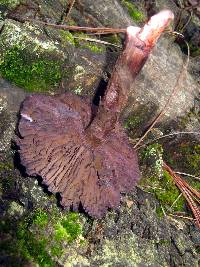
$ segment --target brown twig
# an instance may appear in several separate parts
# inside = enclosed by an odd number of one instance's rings
[[[161,111],[153,121],[150,126],[144,134],[135,145],[134,148],[137,148],[138,146],[152,129],[159,121],[163,116],[166,112],[169,106],[172,99],[175,95],[181,86],[181,82],[183,81],[184,76],[186,76],[187,68],[189,63],[190,51],[188,43],[185,41],[186,44],[188,49],[188,53],[186,62],[183,63],[179,76],[173,89],[165,105]]]
[[[179,176],[164,162],[163,164],[163,168],[173,177],[175,183],[182,193],[189,205],[195,217],[197,226],[200,228],[200,210],[196,203],[197,202],[199,202],[200,198],[200,193],[196,190],[190,186]]]
[[[100,34],[104,34],[121,33],[126,33],[126,29],[114,28],[101,27],[97,28],[89,27],[81,27],[77,26],[61,25],[55,24],[42,21],[33,19],[21,19],[19,20],[23,22],[28,21],[41,24],[45,26],[53,27],[53,28],[66,30],[75,31],[80,31],[96,33]]]

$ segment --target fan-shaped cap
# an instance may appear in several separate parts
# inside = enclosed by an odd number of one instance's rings
[[[43,179],[43,183],[47,185],[49,190],[54,193],[60,192],[62,197],[62,205],[66,207],[72,206],[76,210],[81,202],[85,210],[91,215],[97,217],[101,217],[108,208],[118,206],[120,201],[120,192],[128,192],[139,178],[139,172],[136,154],[131,148],[121,126],[117,123],[115,127],[100,144],[91,143],[84,128],[89,124],[91,117],[91,109],[89,104],[83,98],[67,93],[60,96],[33,95],[28,97],[24,102],[21,111],[21,118],[19,122],[19,131],[21,136],[18,141],[20,148],[21,161],[29,175],[40,175]]]

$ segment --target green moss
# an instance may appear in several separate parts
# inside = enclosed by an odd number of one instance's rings
[[[16,191],[16,178],[13,172],[13,164],[10,158],[6,158],[8,159],[3,159],[1,163],[0,161],[0,196],[4,198],[7,198],[7,196],[12,195],[14,191],[15,193]]]
[[[199,144],[185,143],[183,142],[179,147],[177,151],[179,153],[182,155],[182,167],[184,168],[184,172],[188,173],[193,175],[200,176],[200,146]],[[193,187],[198,190],[200,190],[200,185],[199,181],[191,177],[187,177],[187,180],[189,184]]]
[[[155,192],[158,199],[163,206],[168,210],[170,210],[172,205],[173,204],[174,204],[172,208],[173,211],[179,211],[183,210],[184,206],[185,200],[182,196],[178,199],[180,192],[178,188],[175,185],[172,178],[167,171],[164,171],[163,173],[163,177],[161,180],[160,186],[162,186],[161,189],[157,190]],[[176,204],[175,202],[176,200]]]
[[[142,154],[143,166],[147,165],[150,169],[150,171],[147,170],[145,173],[146,177],[141,180],[140,185],[147,191],[153,193],[161,205],[155,209],[159,217],[163,217],[163,209],[167,212],[183,211],[184,209],[185,200],[183,196],[180,196],[180,190],[176,186],[173,179],[166,170],[163,171],[162,164],[163,166],[163,161],[162,157],[164,152],[162,146],[159,144],[152,144],[147,147],[143,150]]]
[[[63,214],[56,210],[51,210],[51,214],[41,209],[36,210],[18,221],[1,220],[0,225],[0,231],[6,235],[6,240],[0,243],[0,247],[3,255],[7,255],[11,258],[15,258],[15,265],[10,266],[28,266],[28,264],[18,265],[18,262],[35,262],[41,267],[51,267],[55,266],[54,258],[61,257],[64,253],[66,244],[69,244],[78,239],[82,240],[82,226],[80,222],[80,216],[74,212],[68,212],[67,214]]]
[[[156,206],[156,213],[159,218],[163,218],[164,214],[163,215],[163,211],[161,207],[162,206],[158,206],[157,208]]]
[[[41,267],[53,267],[54,265],[52,260],[50,256],[46,251],[47,239],[43,237],[36,237],[33,233],[29,231],[29,227],[25,224],[21,224],[19,227],[17,234],[18,240],[17,239],[18,244],[18,248],[20,251],[21,257],[22,255],[25,259],[30,260],[34,259]]]
[[[124,123],[124,128],[128,130],[129,131],[133,131],[131,130],[139,126],[141,122],[141,118],[139,116],[135,115],[132,115],[126,119]]]
[[[0,171],[4,171],[2,170],[8,171],[13,169],[13,167],[12,163],[8,162],[4,163],[5,162],[0,162]]]
[[[9,196],[10,192],[12,192],[14,191],[15,193],[15,186],[16,188],[15,180],[11,174],[5,174],[5,176],[3,175],[1,180],[3,195],[7,196],[6,195],[8,194]]]
[[[44,227],[48,224],[48,214],[44,211],[41,209],[39,209],[34,213],[33,218],[33,223],[39,226]]]
[[[9,233],[12,223],[13,222],[9,219],[6,220],[2,219],[0,221],[0,232],[3,233],[7,233],[5,234]]]
[[[6,234],[7,238],[0,241],[0,247],[2,255],[7,255],[8,259],[8,266],[29,266],[28,262],[32,262],[33,260],[38,263],[39,266],[44,267],[51,267],[55,266],[53,262],[47,252],[46,249],[47,240],[43,237],[39,238],[30,231],[29,228],[31,223],[30,220],[26,221],[17,222],[7,220],[2,222],[1,223],[1,233]]]
[[[191,56],[196,57],[196,56],[200,56],[200,47],[192,45],[190,45],[190,48]]]
[[[112,44],[119,45],[117,46],[122,46],[122,41],[119,35],[117,34],[111,34],[103,36],[103,40]]]
[[[154,193],[155,197],[157,198],[159,202],[162,206],[157,207],[156,211],[159,217],[163,217],[163,212],[162,208],[167,212],[183,211],[184,210],[185,200],[183,196],[180,197],[180,192],[179,190],[176,186],[173,181],[173,178],[169,175],[167,171],[164,171],[162,177],[160,178],[154,176],[148,178],[142,179],[141,184],[144,189],[149,192]]]
[[[194,144],[182,143],[179,148],[180,153],[182,154],[184,159],[183,162],[184,167],[190,171],[192,171],[193,174],[195,174],[199,175],[200,173],[200,145]]]
[[[83,39],[92,38],[90,37],[84,33],[77,33],[73,34],[68,31],[60,30],[60,35],[63,42],[68,42],[74,46],[76,47],[83,48],[87,48],[93,52],[96,53],[100,53],[104,51],[105,50],[103,46],[102,45],[98,45],[93,42],[86,40]]]
[[[200,54],[200,48],[199,46],[194,44],[190,41],[188,43],[190,51],[190,55],[193,57],[199,56]],[[188,52],[188,48],[185,42],[180,42],[179,44],[184,53],[187,54]]]
[[[60,30],[60,35],[63,42],[68,42],[74,46],[78,45],[77,41],[74,38],[73,34],[68,31],[62,30]]]
[[[105,51],[104,46],[101,45],[94,42],[92,42],[86,39],[88,38],[92,38],[84,33],[75,33],[74,36],[78,38],[75,39],[77,43],[77,47],[84,48],[86,48],[90,50],[95,53],[103,53],[101,52]],[[85,39],[87,40],[84,40]]]
[[[130,107],[128,108],[127,106],[127,109],[123,115],[122,113],[122,119],[124,116],[124,126],[127,130],[128,135],[132,138],[137,138],[142,135],[146,128],[146,127],[151,119],[151,118],[155,113],[158,108],[156,105],[152,105],[148,104],[150,105],[140,105],[138,108],[136,105],[134,112],[130,112],[127,117],[126,113]],[[132,100],[130,98],[130,103],[128,104],[131,104]]]
[[[82,45],[82,48],[85,48],[83,47],[90,49],[92,52],[97,53],[102,53],[105,49],[101,46],[96,45],[95,42],[91,42],[87,41],[89,42],[85,43],[85,45]]]
[[[63,253],[63,252],[62,248],[60,244],[54,244],[56,245],[52,245],[50,249],[50,254],[53,256],[60,257]]]
[[[38,58],[34,59],[28,58],[26,56],[26,51],[21,49],[17,46],[16,46],[4,52],[3,59],[0,64],[0,72],[3,77],[13,82],[17,85],[24,88],[28,91],[40,92],[47,91],[51,90],[58,86],[61,79],[61,66],[59,62],[48,59],[42,59]]]
[[[24,1],[16,0],[0,0],[0,5],[6,6],[6,7],[10,9],[14,8],[22,2]]]
[[[78,214],[74,213],[70,213],[66,216],[59,222],[55,225],[55,238],[60,241],[62,240],[66,240],[67,242],[71,242],[81,235],[82,231],[82,227],[78,220],[79,220],[79,218]]]
[[[164,246],[170,246],[171,244],[171,240],[167,239],[160,239],[160,240],[156,242],[156,244]]]
[[[169,148],[166,146],[165,160],[175,169],[181,172],[187,173],[196,176],[200,176],[200,147],[199,142],[195,140],[182,138],[179,141],[176,145],[176,149],[173,148],[175,147],[169,147]],[[198,180],[189,176],[184,176],[184,177],[190,185],[198,190],[200,190],[200,184]]]
[[[133,21],[138,22],[142,22],[146,19],[145,18],[144,14],[140,11],[138,9],[134,4],[126,0],[122,0],[122,3],[127,7],[129,14],[133,20]]]

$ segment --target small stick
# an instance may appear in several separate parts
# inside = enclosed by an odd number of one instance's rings
[[[25,22],[23,21],[28,21],[41,24],[45,26],[54,27],[52,28],[67,30],[74,31],[78,31],[91,32],[101,34],[121,33],[126,33],[126,29],[115,28],[99,27],[100,28],[86,27],[73,26],[65,25],[60,25],[46,22],[33,19],[21,19],[18,21]]]
[[[200,211],[197,205],[193,199],[192,197],[195,197],[195,201],[199,201],[200,193],[196,190],[190,186],[179,176],[164,162],[163,164],[163,168],[172,176],[177,186],[180,190],[187,201],[195,217],[197,226],[200,228]]]

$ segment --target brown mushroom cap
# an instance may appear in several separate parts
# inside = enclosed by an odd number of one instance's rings
[[[59,96],[33,95],[26,98],[21,109],[21,118],[19,122],[19,130],[21,137],[19,141],[21,161],[26,168],[27,174],[34,176],[39,174],[43,179],[43,183],[47,185],[49,190],[54,193],[59,192],[62,197],[62,205],[65,207],[73,206],[76,210],[81,202],[85,210],[91,215],[97,217],[101,217],[109,207],[118,207],[120,200],[120,192],[129,192],[139,178],[139,171],[136,154],[129,145],[127,138],[118,122],[115,127],[100,144],[96,144],[90,141],[85,130],[91,119],[91,107],[83,98],[67,93]]]

